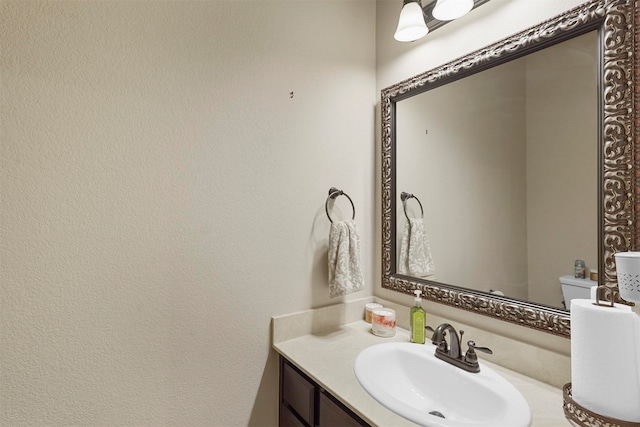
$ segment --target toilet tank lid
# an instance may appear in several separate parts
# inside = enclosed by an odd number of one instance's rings
[[[576,278],[571,275],[564,275],[559,278],[561,284],[570,285],[586,288],[588,289],[594,286],[596,286],[599,284],[597,282],[589,279],[584,279]]]

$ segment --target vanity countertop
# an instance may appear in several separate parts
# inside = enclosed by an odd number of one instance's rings
[[[291,327],[285,315],[273,321],[273,348],[371,425],[383,427],[390,426],[399,427],[417,425],[388,410],[376,401],[360,386],[353,369],[355,359],[362,350],[373,345],[391,341],[409,342],[409,332],[399,327],[395,336],[390,338],[377,337],[370,332],[370,324],[362,320],[358,320],[341,324],[336,324],[325,330],[310,330],[307,334],[296,336],[286,329]],[[529,404],[533,417],[532,427],[560,427],[573,425],[565,418],[562,407],[563,397],[560,389],[520,374],[482,359],[481,365],[489,366],[508,380],[521,392]],[[295,328],[299,328],[301,312],[289,320],[296,323]]]

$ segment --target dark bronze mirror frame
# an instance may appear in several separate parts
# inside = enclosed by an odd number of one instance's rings
[[[614,253],[640,248],[640,235],[637,222],[640,211],[640,77],[640,29],[640,0],[591,0],[558,16],[468,55],[384,89],[381,94],[382,192],[382,287],[410,295],[414,289],[422,289],[427,299],[433,301],[568,338],[570,334],[570,317],[567,311],[548,306],[396,274],[396,240],[397,190],[395,186],[396,162],[395,116],[397,102],[407,98],[587,32],[598,29],[599,49],[599,182],[598,196],[599,216],[598,243],[599,283],[617,288]]]

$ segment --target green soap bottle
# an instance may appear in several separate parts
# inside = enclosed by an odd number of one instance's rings
[[[425,321],[426,315],[425,310],[421,307],[421,290],[414,290],[416,296],[414,305],[410,311],[410,341],[414,343],[425,344]]]

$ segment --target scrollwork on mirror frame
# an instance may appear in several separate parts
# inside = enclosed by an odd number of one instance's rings
[[[392,271],[395,248],[392,244],[396,210],[396,190],[392,181],[395,175],[395,160],[392,156],[395,143],[395,102],[426,90],[428,86],[444,79],[453,79],[502,62],[507,58],[524,54],[589,30],[600,29],[601,64],[600,89],[601,95],[599,137],[600,179],[599,259],[600,283],[615,287],[616,283],[614,253],[640,248],[640,231],[636,225],[640,208],[640,115],[640,68],[638,64],[640,39],[640,32],[636,28],[640,23],[640,0],[592,0],[529,29],[449,63],[386,88],[381,92],[382,135],[382,287],[407,294],[418,288],[423,289],[427,299],[458,308],[475,312],[560,336],[570,337],[570,319],[567,312],[555,308],[418,279],[394,275]]]

